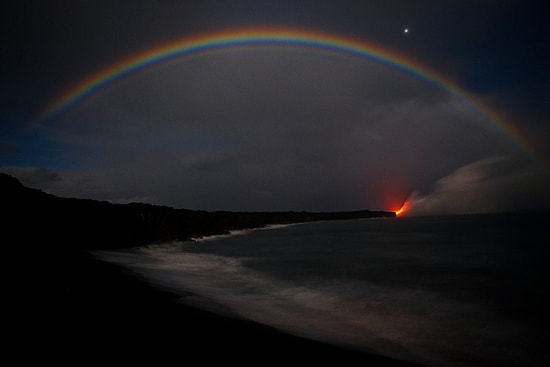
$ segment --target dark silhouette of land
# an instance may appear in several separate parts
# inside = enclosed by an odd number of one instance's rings
[[[1,173],[0,178],[0,187],[2,192],[4,208],[10,210],[8,218],[17,219],[14,224],[25,225],[36,235],[41,234],[50,238],[69,237],[73,240],[70,248],[93,249],[121,248],[174,240],[185,240],[195,237],[222,234],[232,230],[262,227],[271,224],[281,224],[329,220],[338,220],[379,217],[394,217],[396,213],[383,211],[315,212],[236,212],[222,211],[210,212],[198,210],[176,209],[170,207],[139,203],[121,204],[113,204],[109,202],[81,199],[62,198],[34,189],[23,186],[16,178]]]
[[[370,366],[408,366],[412,364],[292,336],[250,321],[219,316],[181,303],[175,295],[152,286],[117,266],[97,260],[90,254],[90,250],[128,248],[151,243],[224,233],[230,230],[258,227],[273,224],[395,216],[392,212],[363,211],[322,213],[296,212],[208,212],[141,204],[114,204],[102,201],[62,198],[24,186],[14,177],[0,173],[0,198],[2,203],[3,263],[7,291],[3,309],[10,326],[5,330],[6,350],[16,355],[18,362],[37,361],[77,365],[88,362],[149,363],[160,365],[171,363],[236,363],[248,365],[263,365],[267,363],[337,363],[341,365],[360,364]]]

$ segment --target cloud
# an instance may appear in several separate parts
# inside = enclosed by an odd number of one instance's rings
[[[480,158],[512,152],[517,149],[485,115],[447,91],[396,69],[367,60],[321,51],[275,47],[224,50],[172,61],[127,78],[99,91],[42,130],[44,137],[58,146],[71,169],[55,169],[62,181],[44,180],[40,184],[58,194],[123,202],[135,198],[172,206],[213,210],[314,210],[391,209],[400,203],[415,189],[424,190],[450,171]]]
[[[416,192],[408,199],[409,203],[408,215],[470,214],[475,213],[501,212],[519,210],[547,210],[550,205],[550,173],[546,166],[533,162],[527,164],[508,157],[490,157],[459,167],[450,174],[437,181],[432,192],[426,195]]]

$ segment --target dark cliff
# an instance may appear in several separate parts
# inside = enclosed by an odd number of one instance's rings
[[[236,212],[220,211],[212,212],[174,208],[140,203],[120,204],[84,199],[61,198],[41,191],[23,186],[15,177],[0,173],[0,194],[6,228],[19,240],[39,241],[46,239],[65,244],[74,249],[98,249],[132,247],[157,242],[176,240],[185,240],[193,237],[220,234],[233,230],[259,227],[271,224],[281,224],[327,220],[340,220],[379,217],[393,217],[396,213],[380,211],[316,212]]]

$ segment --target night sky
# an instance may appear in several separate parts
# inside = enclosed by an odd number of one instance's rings
[[[0,171],[15,175],[25,184],[60,196],[99,199],[119,203],[136,201],[182,208],[214,210],[396,210],[409,198],[411,214],[473,213],[548,208],[550,204],[550,118],[549,35],[545,1],[395,1],[258,1],[72,1],[17,1],[3,5],[0,22],[2,28],[0,156]],[[56,115],[43,119],[43,113],[54,100],[85,78],[120,61],[173,40],[197,37],[203,33],[265,28],[321,33],[376,45],[443,78],[442,84],[383,62],[319,48],[284,45],[260,45],[222,48],[166,60],[109,83]]]

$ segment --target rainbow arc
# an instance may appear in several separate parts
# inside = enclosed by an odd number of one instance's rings
[[[211,51],[233,48],[249,48],[263,46],[289,47],[318,49],[376,61],[435,84],[457,96],[479,110],[522,146],[526,150],[531,151],[528,142],[516,128],[503,117],[460,89],[451,81],[435,71],[427,68],[420,63],[404,55],[372,43],[347,36],[310,30],[283,28],[248,28],[218,31],[187,37],[163,43],[121,60],[85,77],[62,93],[45,107],[39,118],[41,122],[54,120],[86,98],[112,83],[171,59],[190,56]]]

